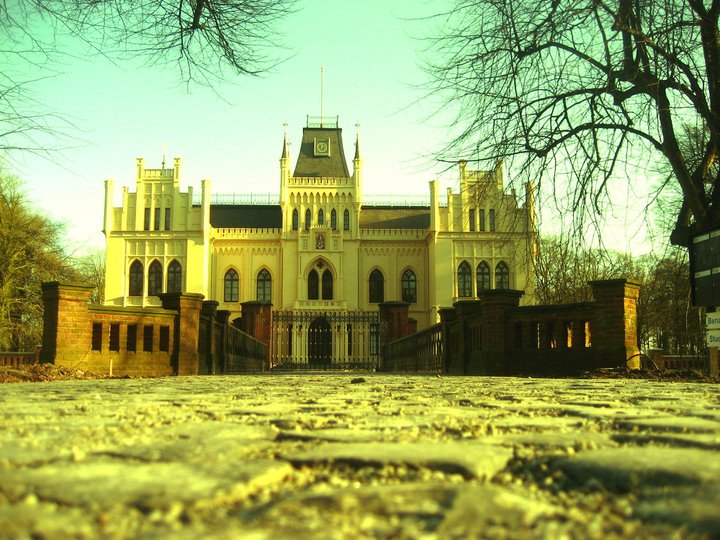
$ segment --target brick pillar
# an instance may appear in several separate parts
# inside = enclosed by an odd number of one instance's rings
[[[199,364],[198,351],[200,316],[202,305],[203,295],[195,293],[164,293],[159,296],[162,302],[163,308],[176,311],[174,330],[174,343],[172,361],[173,367],[177,375],[197,375],[199,371]]]
[[[241,303],[242,309],[242,316],[240,322],[240,329],[251,336],[267,345],[267,355],[265,369],[270,369],[270,363],[272,352],[271,340],[272,336],[272,304],[258,301],[250,301]]]
[[[440,322],[446,323],[455,321],[457,318],[457,314],[454,308],[439,308],[438,313],[440,318]]]
[[[516,366],[509,365],[509,356],[508,351],[512,349],[512,344],[508,343],[508,333],[512,330],[508,328],[507,311],[518,307],[523,291],[506,289],[481,290],[480,297],[482,304],[482,336],[481,351],[479,355],[472,355],[471,361],[468,365],[468,374],[512,374]]]
[[[398,301],[379,303],[380,339],[380,347],[387,343],[397,340],[410,334],[409,311],[409,303]]]
[[[87,352],[91,349],[92,327],[88,312],[88,305],[93,287],[82,283],[62,283],[56,282],[43,282],[41,286],[44,306],[44,325],[40,358],[42,363],[53,363],[57,365],[77,367],[85,359]]]
[[[640,282],[627,279],[615,279],[589,282],[595,300],[593,317],[590,330],[591,345],[593,349],[594,367],[612,367],[627,366],[633,369],[640,368],[640,357],[636,356],[628,363],[632,356],[639,354],[637,330],[637,301],[640,289]]]

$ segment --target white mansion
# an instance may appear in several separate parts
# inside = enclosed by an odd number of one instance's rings
[[[194,292],[219,303],[219,309],[230,310],[232,319],[240,315],[243,301],[272,302],[274,317],[273,355],[302,362],[347,360],[377,354],[376,317],[379,302],[406,301],[419,330],[438,322],[438,310],[488,288],[510,288],[524,290],[523,304],[534,303],[533,271],[536,237],[533,191],[527,186],[523,205],[519,206],[514,192],[504,192],[502,165],[490,171],[468,170],[464,161],[459,164],[460,193],[440,193],[438,181],[431,181],[428,206],[366,204],[363,199],[363,162],[357,139],[350,172],[337,119],[309,118],[293,168],[286,134],[280,159],[280,199],[259,204],[228,204],[212,198],[210,181],[203,181],[197,202],[192,186],[181,192],[181,161],[176,157],[173,168],[146,169],[143,158],[137,160],[135,192],[123,187],[121,207],[114,207],[114,181],[106,180],[104,230],[107,240],[106,304],[124,306],[159,306],[158,292]],[[312,331],[322,335],[322,345],[314,344]]]

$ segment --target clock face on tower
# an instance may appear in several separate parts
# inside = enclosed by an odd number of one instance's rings
[[[314,144],[314,156],[330,156],[330,140],[315,139]]]

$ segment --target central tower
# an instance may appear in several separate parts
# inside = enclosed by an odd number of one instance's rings
[[[308,117],[293,170],[290,158],[290,145],[286,131],[280,163],[281,178],[280,199],[283,222],[284,254],[296,250],[294,262],[297,266],[296,281],[288,290],[298,291],[291,302],[283,302],[283,309],[357,309],[357,294],[350,294],[357,289],[357,250],[359,217],[361,209],[361,162],[357,135],[352,175],[348,167],[338,117]]]

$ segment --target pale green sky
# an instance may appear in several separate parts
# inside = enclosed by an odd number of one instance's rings
[[[68,131],[77,139],[61,143],[72,146],[50,161],[27,154],[11,155],[14,171],[23,179],[32,198],[54,218],[66,222],[71,240],[77,245],[102,245],[103,179],[114,178],[117,198],[124,184],[134,190],[135,157],[145,157],[147,167],[159,167],[165,146],[169,163],[175,156],[183,158],[182,190],[191,185],[198,187],[202,178],[211,178],[214,193],[277,193],[279,189],[279,160],[285,121],[291,143],[300,141],[306,115],[320,114],[320,65],[325,65],[324,114],[340,116],[347,157],[352,157],[356,121],[360,124],[365,194],[428,194],[428,181],[439,176],[451,186],[455,175],[445,172],[447,165],[432,162],[432,152],[446,143],[449,136],[442,115],[431,117],[439,101],[421,100],[424,92],[416,88],[426,80],[419,66],[426,43],[419,38],[431,36],[441,21],[422,18],[447,9],[450,0],[298,0],[299,11],[289,16],[284,25],[288,59],[261,78],[238,77],[212,90],[199,86],[186,87],[175,64],[152,67],[133,62],[111,62],[71,39],[61,40],[61,46],[74,54],[51,66],[43,66],[26,76],[47,75],[52,67],[58,74],[33,84],[38,105],[73,122]],[[614,229],[609,229],[605,240],[616,248],[627,249],[631,233],[624,214]],[[544,223],[554,220],[544,207]]]

